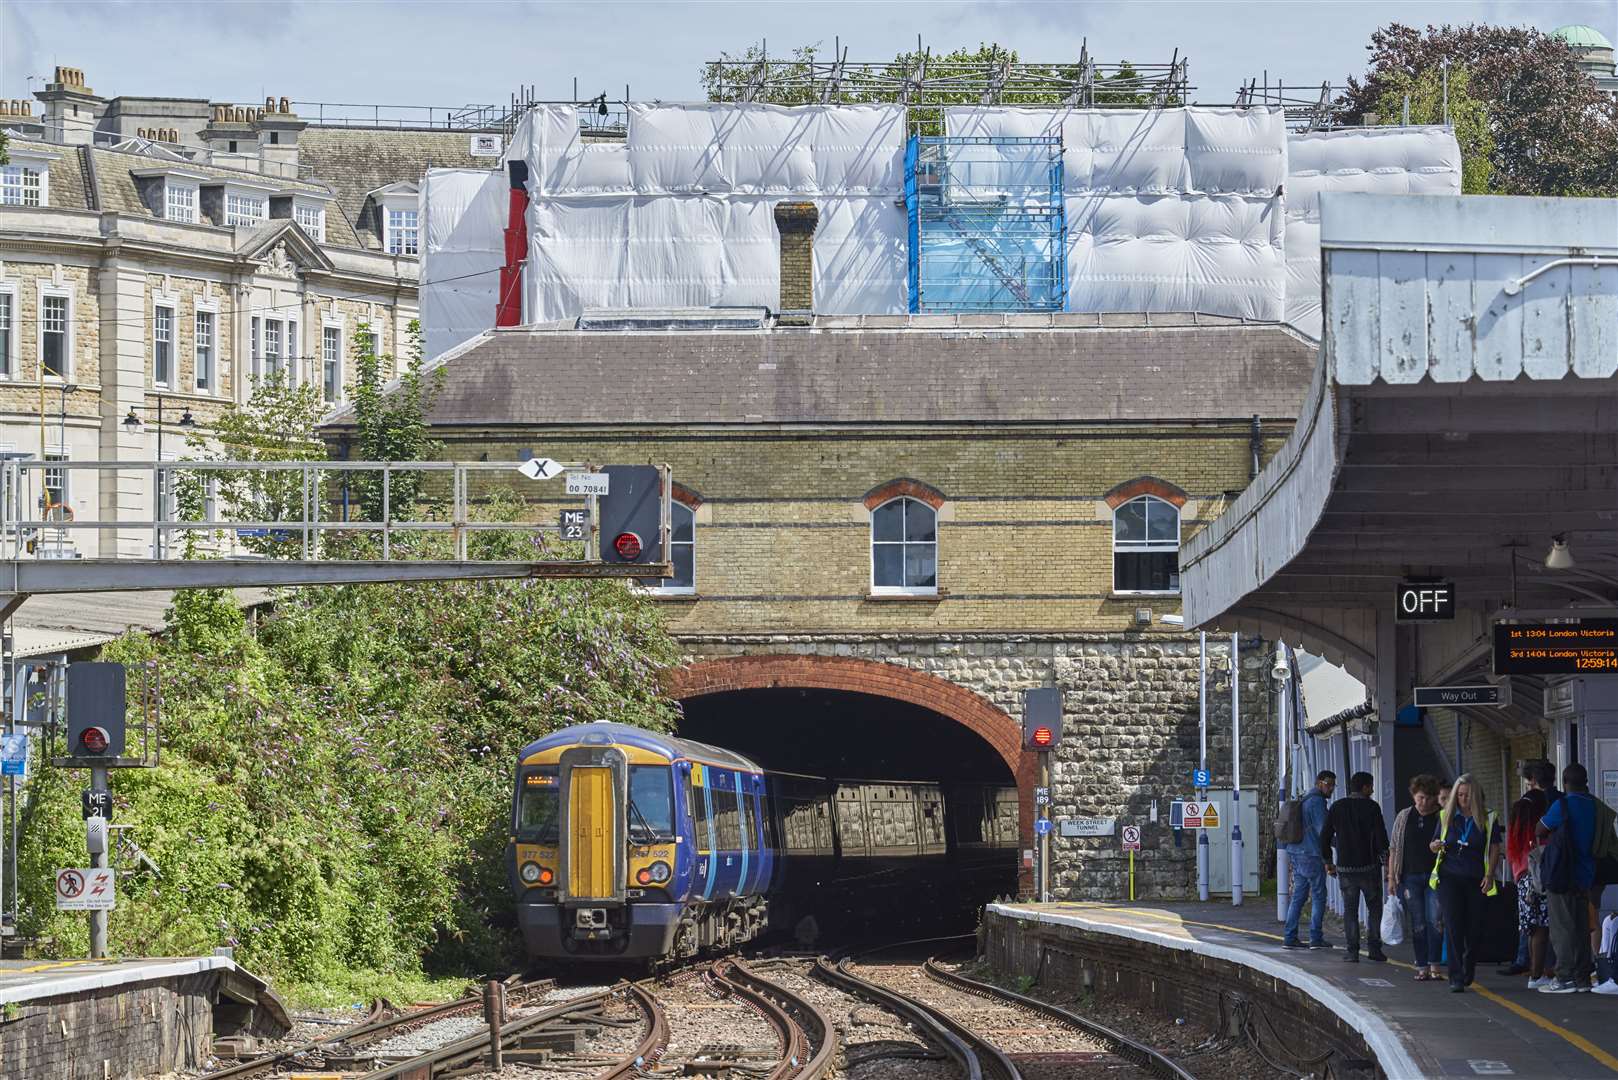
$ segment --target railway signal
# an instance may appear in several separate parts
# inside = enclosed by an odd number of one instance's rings
[[[661,561],[663,551],[663,476],[656,466],[607,466],[602,471],[608,478],[607,492],[597,496],[597,509],[601,539],[601,560],[606,563],[637,564]]]
[[[71,758],[103,762],[123,756],[126,741],[125,718],[126,675],[124,665],[119,663],[77,662],[67,667],[67,755]]]
[[[1025,691],[1022,729],[1024,750],[1049,751],[1059,747],[1062,739],[1061,704],[1061,691],[1055,688],[1039,688]]]

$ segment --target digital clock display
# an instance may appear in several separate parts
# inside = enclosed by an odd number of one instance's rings
[[[1494,627],[1494,673],[1504,675],[1547,675],[1618,672],[1618,619],[1585,618],[1558,622],[1532,623],[1497,623]]]

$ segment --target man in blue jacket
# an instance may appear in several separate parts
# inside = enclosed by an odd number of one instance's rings
[[[1555,980],[1538,988],[1541,993],[1588,992],[1594,967],[1590,934],[1590,895],[1595,876],[1594,850],[1599,812],[1605,806],[1588,792],[1588,772],[1583,764],[1573,763],[1563,770],[1564,797],[1550,806],[1537,825],[1536,834],[1541,844],[1548,842],[1552,832],[1563,828],[1565,835],[1560,839],[1571,866],[1566,890],[1547,887],[1552,942],[1557,960]]]
[[[1287,914],[1283,947],[1292,949],[1332,947],[1323,936],[1324,918],[1327,905],[1325,868],[1321,855],[1320,835],[1327,816],[1327,805],[1336,783],[1335,773],[1325,769],[1317,774],[1315,789],[1302,799],[1303,835],[1298,842],[1286,845],[1292,876],[1290,901]],[[1311,900],[1310,939],[1306,946],[1299,938],[1299,925],[1305,900]]]

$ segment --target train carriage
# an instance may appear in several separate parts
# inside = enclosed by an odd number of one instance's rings
[[[540,959],[659,959],[741,944],[761,934],[771,919],[786,923],[840,886],[869,889],[878,878],[898,882],[892,871],[947,861],[958,847],[948,821],[949,801],[939,785],[915,782],[844,781],[768,771],[730,750],[604,721],[550,733],[524,749],[516,773],[508,863],[521,928],[530,956]],[[980,848],[1016,846],[997,843],[995,820],[1013,789],[973,788],[971,833]]]

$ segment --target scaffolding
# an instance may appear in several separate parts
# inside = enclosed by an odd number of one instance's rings
[[[1050,312],[1063,310],[1066,292],[1062,143],[1059,137],[978,137],[912,136],[907,149],[905,183],[910,236],[909,294],[911,312]]]
[[[1235,102],[1238,107],[1265,107],[1282,109],[1289,128],[1296,131],[1330,130],[1345,123],[1345,113],[1341,104],[1345,89],[1324,81],[1319,84],[1288,85],[1280,81],[1271,83],[1267,71],[1261,81],[1257,77],[1246,80],[1238,91]]]
[[[918,37],[916,51],[884,62],[849,61],[847,48],[837,40],[829,60],[813,49],[801,49],[787,57],[770,57],[767,42],[739,57],[724,56],[704,66],[703,84],[710,101],[792,104],[903,104],[907,109],[912,132],[925,135],[944,135],[943,112],[947,107],[964,105],[1129,108],[1167,107],[1190,101],[1189,62],[1176,49],[1167,63],[1098,64],[1083,42],[1078,59],[1065,62],[1024,62],[998,51],[969,59],[935,55]]]

